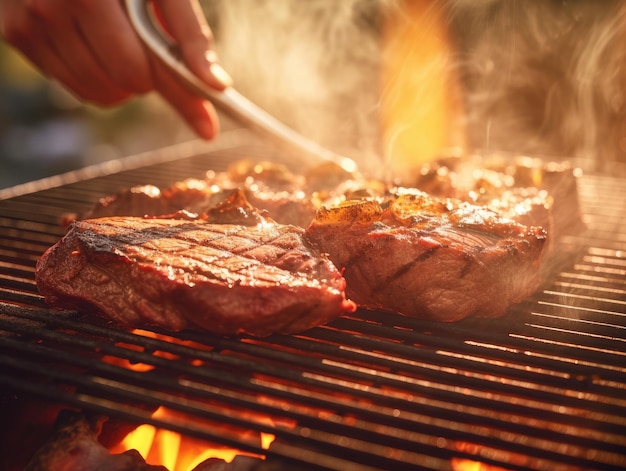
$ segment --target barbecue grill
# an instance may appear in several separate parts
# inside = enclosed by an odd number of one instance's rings
[[[0,214],[0,379],[3,390],[139,424],[150,424],[207,441],[291,463],[294,469],[372,470],[377,469],[461,469],[464,462],[511,469],[564,470],[590,469],[613,470],[626,469],[626,222],[626,180],[588,172],[579,179],[580,203],[588,229],[558,240],[559,267],[541,289],[499,319],[469,319],[453,324],[435,323],[387,313],[362,310],[299,335],[227,338],[194,331],[170,332],[156,328],[127,331],[89,313],[55,311],[47,308],[34,283],[34,266],[41,253],[64,235],[58,219],[65,213],[87,210],[98,198],[135,184],[167,185],[186,177],[200,177],[207,169],[222,170],[235,159],[254,156],[261,159],[273,152],[237,129],[208,144],[194,141],[1,191]],[[272,434],[275,438],[267,450],[251,432]],[[172,413],[154,417],[152,412],[161,405]]]

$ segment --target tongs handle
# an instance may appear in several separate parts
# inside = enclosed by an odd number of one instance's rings
[[[233,88],[229,87],[222,91],[212,88],[191,72],[184,62],[175,44],[168,39],[155,24],[155,20],[149,9],[149,0],[125,0],[128,14],[131,22],[135,30],[147,46],[189,86],[199,95],[211,101],[217,108],[261,135],[271,139],[276,144],[288,151],[290,155],[301,159],[303,163],[307,166],[320,160],[333,162],[349,172],[354,172],[357,168],[356,163],[351,159],[337,154],[306,138],[281,122],[243,96]]]

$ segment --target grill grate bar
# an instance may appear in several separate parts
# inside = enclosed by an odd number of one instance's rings
[[[21,267],[34,268],[36,263],[37,257],[33,256],[30,260],[20,257],[4,256],[0,256],[0,260],[4,266],[2,271],[8,270],[11,267]],[[32,281],[30,284],[32,285]]]
[[[122,375],[124,380],[133,380],[133,375],[127,371],[104,363],[85,359],[77,360],[75,355],[60,353],[54,350],[48,350],[43,353],[40,356],[70,364],[83,366],[89,369],[90,375],[97,374],[102,374],[102,372],[114,372],[118,375]],[[502,446],[501,441],[496,440],[496,443],[492,443],[484,436],[486,432],[490,432],[487,436],[495,434],[492,428],[486,428],[494,425],[487,419],[487,425],[480,423],[486,421],[480,419],[480,416],[471,417],[468,422],[471,426],[465,432],[471,431],[470,437],[464,434],[459,435],[458,440],[467,440],[471,438],[472,442],[483,442],[483,445],[489,446],[498,445]],[[304,390],[303,397],[308,403],[306,407],[311,408],[311,402],[316,399],[314,406],[318,409],[321,408],[335,408],[343,402],[335,398],[330,398],[325,401],[320,401],[319,395],[312,395],[309,390]],[[140,380],[140,384],[147,386],[154,386],[160,391],[167,390],[172,386],[170,377],[160,381],[158,376],[146,375]],[[430,420],[435,422],[431,427],[435,429],[430,431],[432,436],[437,436],[444,430],[438,430],[436,423],[444,421],[441,414],[434,417],[425,417],[418,416],[423,429],[429,430],[428,426],[425,426]],[[160,404],[180,409],[177,405],[177,399],[167,396],[158,395],[153,394],[155,400]],[[290,415],[284,419],[297,419],[299,423],[305,424],[309,428],[313,426],[316,421],[314,418],[300,415]],[[616,447],[615,441],[620,439],[616,438],[613,445],[598,440],[595,444],[599,445],[598,449],[603,450],[610,454],[614,453],[620,449]],[[397,422],[396,427],[402,426],[402,419],[406,412],[401,416],[396,409],[389,409],[382,418],[378,416],[378,421],[384,423],[384,418],[389,416],[389,413],[393,414]],[[578,438],[581,445],[589,446],[594,444],[593,436],[581,431]],[[541,445],[545,442],[542,440],[534,446],[540,448],[527,451],[535,456],[542,456]],[[13,351],[18,351],[22,350],[22,354],[26,355],[34,353],[27,347],[20,349],[21,344],[13,345]],[[202,416],[206,417],[206,405],[203,405],[204,409],[193,410],[188,413],[193,412],[194,416]],[[256,395],[250,400],[257,412],[263,412],[264,408],[259,406],[256,402]],[[37,367],[42,369],[35,372],[42,376],[50,375],[50,370],[43,367]],[[292,401],[296,396],[295,391],[292,387],[288,395],[281,399],[289,399]],[[462,432],[464,428],[459,426],[459,417],[452,417],[450,420],[457,424],[456,428]],[[99,384],[109,385],[110,381],[105,378],[95,381]],[[134,361],[142,362],[146,361],[145,355],[139,354],[140,358],[133,358]],[[275,416],[282,411],[270,408],[267,412]],[[104,397],[110,397],[115,392],[105,388]],[[225,396],[224,391],[220,391],[216,398],[223,400]],[[413,430],[417,424],[411,423],[407,426],[407,430]],[[573,442],[571,435],[565,435],[561,438],[566,438],[569,442]],[[380,407],[370,406],[369,412],[372,413]],[[190,387],[194,384],[189,381],[185,381],[186,387]],[[349,426],[354,434],[355,423],[351,423]],[[531,438],[533,433],[536,433],[536,428],[530,428]],[[232,407],[234,401],[230,396],[229,406]],[[340,428],[340,424],[333,422],[333,427]],[[379,436],[375,442],[378,443],[384,438]],[[412,433],[412,439],[415,443],[417,437]],[[518,427],[521,430],[517,430],[518,434],[522,432],[524,427]],[[223,420],[228,419],[232,421],[232,417],[222,417]],[[530,439],[527,435],[523,442],[525,443]],[[268,391],[257,391],[257,393],[262,393],[267,394]],[[86,384],[80,384],[83,386],[90,386],[91,382]],[[206,393],[208,388],[203,388],[202,392]],[[122,383],[126,385],[126,391],[129,387],[128,383]],[[481,433],[477,436],[471,436],[477,432]],[[256,385],[263,384],[265,382],[256,382]],[[147,360],[155,363],[154,358]],[[14,359],[10,359],[10,362],[18,362]],[[288,437],[291,441],[295,437],[290,436]],[[348,404],[344,404],[344,407],[350,408]],[[42,347],[37,348],[41,350],[47,350]],[[327,425],[321,429],[328,428],[328,423]],[[74,375],[70,375],[70,380],[72,379]],[[575,457],[580,460],[580,455]],[[2,362],[3,358],[0,358],[0,362]],[[85,374],[80,377],[85,378]],[[227,379],[222,376],[222,380]],[[198,391],[194,391],[198,396]],[[288,410],[293,410],[293,406]],[[350,412],[344,410],[343,413]],[[205,382],[199,384],[207,384]],[[451,438],[456,438],[452,435]],[[547,457],[549,458],[549,452]]]
[[[331,441],[337,438],[337,434],[314,431],[305,427],[299,428],[299,434],[294,436],[303,438],[303,443],[291,444],[282,441],[273,443],[269,450],[260,449],[257,442],[243,441],[241,437],[247,436],[252,424],[248,422],[246,430],[230,430],[223,428],[223,421],[213,426],[197,426],[192,423],[182,423],[179,418],[173,420],[154,418],[139,408],[133,408],[125,405],[120,408],[118,397],[112,400],[83,394],[74,395],[57,391],[54,395],[54,400],[70,405],[141,424],[148,424],[214,443],[240,450],[272,457],[289,458],[296,465],[306,465],[306,469],[316,469],[368,471],[387,469],[393,469],[386,466],[401,466],[412,463],[412,469],[435,470],[446,469],[447,462],[434,457],[411,452],[401,451],[394,454],[398,459],[388,458],[383,456],[370,458],[369,465],[356,462],[352,460],[331,455],[328,447],[337,448]],[[0,379],[19,390],[25,390],[35,395],[38,393],[32,382],[23,382],[9,376],[5,376],[0,373]],[[364,447],[355,447],[356,439],[341,440],[340,450],[345,457],[346,451],[351,449],[352,453],[363,451]],[[368,443],[367,446],[375,449],[380,447]],[[323,446],[314,447],[315,442]],[[276,433],[276,429],[271,429],[271,433]],[[407,459],[410,455],[414,460]]]
[[[428,387],[423,385],[424,380],[418,380],[413,382],[409,382],[405,379],[399,383],[393,380],[394,378],[392,374],[388,374],[386,380],[381,383],[395,386],[397,390],[410,385],[413,391],[423,390],[423,393],[435,397],[442,399],[446,399],[452,404],[458,403],[458,393],[451,393],[445,389],[445,385],[437,387],[430,379]],[[349,364],[332,363],[327,359],[323,365],[317,365],[314,360],[308,369],[312,370],[318,375],[322,374],[337,377],[337,368],[340,373],[339,377],[361,382],[368,379],[368,375],[358,370],[352,371]],[[474,392],[476,397],[472,397],[472,401],[477,407],[481,407],[485,410],[492,410],[496,392],[491,387],[487,389],[483,388],[476,388]],[[546,406],[537,410],[530,408],[523,407],[521,411],[504,403],[500,407],[513,413],[524,414],[529,416],[540,417],[546,414]],[[284,371],[279,367],[278,369],[274,368],[262,368],[258,372],[263,374],[277,376],[287,380],[296,382],[300,380],[299,375],[285,375],[280,372]],[[613,410],[611,417],[600,416],[596,420],[603,422],[611,421],[611,419],[616,417],[621,407],[622,411],[622,416],[626,416],[622,405],[617,404],[617,410]],[[133,352],[118,352],[117,356],[129,358],[136,362],[147,362],[145,358],[137,358]],[[150,349],[168,349],[168,345],[158,341],[156,345],[149,345]],[[481,400],[478,394],[481,390],[485,390],[489,391],[487,400]],[[230,365],[231,367],[246,368],[245,358],[243,363],[238,359],[234,360],[239,363]],[[388,367],[388,361],[382,362],[376,358],[376,366]],[[224,357],[213,355],[211,358],[216,361],[224,362]],[[219,374],[217,379],[213,376],[205,378],[212,380],[227,380]],[[185,351],[184,348],[182,352],[179,350],[176,354],[182,354],[193,355],[193,351]],[[287,364],[292,361],[292,357],[288,356],[283,359],[283,363]],[[310,380],[306,382],[312,386],[319,386],[318,382]],[[472,385],[464,378],[463,384],[466,389]],[[558,403],[562,406],[568,405],[566,401],[564,404],[563,398],[559,398]],[[439,381],[443,381],[440,377],[442,372],[437,372],[435,378]],[[252,364],[247,365],[247,369],[255,369],[254,361]],[[570,407],[576,408],[577,401],[571,401]],[[600,405],[607,401],[598,401],[598,397],[593,399]],[[111,354],[115,353],[107,349],[104,353]],[[198,358],[204,358],[206,355],[197,354]],[[558,421],[558,413],[552,418]],[[373,400],[380,400],[380,398],[374,397],[369,398]],[[572,383],[566,382],[566,386],[572,386]],[[330,355],[326,354],[325,358],[332,358]],[[567,420],[569,416],[560,418]],[[459,363],[457,357],[454,363]],[[597,394],[603,392],[601,388]],[[611,391],[611,388],[605,388],[606,390]],[[362,361],[362,358],[357,357],[357,359]],[[249,357],[254,358],[252,355],[253,351]],[[453,373],[451,384],[454,379]],[[370,395],[365,394],[366,398]],[[395,407],[399,404],[393,404]],[[272,349],[268,351],[274,352]],[[224,367],[228,368],[228,364]],[[617,394],[621,394],[620,390]],[[389,360],[385,357],[384,360]],[[392,366],[395,363],[391,362]],[[507,391],[499,393],[502,394]]]
[[[415,345],[426,346],[431,345],[435,347],[444,346],[448,338],[459,339],[464,343],[488,345],[501,349],[491,348],[479,353],[485,356],[502,355],[502,361],[512,363],[527,364],[526,352],[539,349],[545,353],[553,352],[549,347],[542,350],[541,346],[511,338],[509,334],[529,332],[535,330],[523,322],[531,323],[532,315],[525,310],[534,306],[519,307],[520,312],[516,310],[506,317],[499,320],[489,320],[489,330],[485,327],[483,322],[468,322],[455,325],[433,326],[426,327],[423,322],[416,321],[412,319],[398,317],[396,324],[402,329],[398,332],[390,331],[394,339],[405,337],[409,343],[413,338]],[[596,362],[593,372],[585,371],[572,372],[572,375],[582,375],[602,371],[604,365],[609,366],[611,370],[618,366],[623,374],[624,370],[623,360],[620,356],[606,352],[584,353],[585,360]],[[550,363],[537,365],[549,370],[571,372],[571,364]],[[453,341],[447,348],[452,351],[465,349],[469,353],[478,353],[469,346],[465,346],[460,342],[455,345]],[[571,350],[565,350],[561,352],[564,356],[579,357],[578,349],[575,344]],[[413,332],[422,332],[427,329],[433,331],[428,335],[413,337]],[[377,333],[382,330],[373,325],[370,330]],[[515,320],[515,330],[511,331],[511,323]],[[626,378],[622,373],[619,380],[626,382]],[[364,312],[362,314],[365,318],[372,313]],[[338,333],[338,342],[342,336]]]
[[[209,164],[218,171],[242,155],[241,146],[225,146],[208,155],[206,150],[177,160],[168,149],[149,166],[141,159],[87,174],[65,176],[60,187],[43,181],[42,190],[0,202],[0,362],[3,387],[139,423],[148,423],[211,441],[321,469],[454,469],[453,460],[480,462],[510,469],[626,469],[626,363],[624,358],[626,295],[626,204],[616,196],[626,191],[625,182],[605,177],[584,176],[580,182],[581,205],[589,230],[563,238],[558,268],[544,288],[499,319],[470,319],[454,324],[439,324],[382,312],[362,311],[297,336],[223,338],[195,331],[171,332],[155,328],[127,332],[100,318],[48,309],[34,284],[34,267],[39,255],[65,233],[58,220],[65,212],[82,212],[100,197],[132,185],[151,183],[161,187],[192,175],[202,176]],[[240,433],[246,429],[277,436],[269,451]],[[151,410],[166,405],[172,417],[152,417]]]
[[[54,390],[46,397],[61,403],[124,420],[132,421],[137,424],[147,424],[205,440],[209,443],[214,443],[257,454],[261,453],[267,456],[276,456],[272,451],[260,450],[257,444],[243,439],[247,434],[241,433],[237,434],[222,427],[198,427],[191,423],[181,424],[180,420],[171,420],[154,418],[150,413],[141,408],[128,406],[117,398],[110,399],[93,396],[84,393],[78,394],[71,394],[58,390]],[[0,373],[3,383],[18,390],[27,392],[36,396],[40,395],[39,386],[31,381],[22,381],[14,377]],[[337,466],[335,462],[328,459],[327,455],[320,454],[315,456],[319,461],[310,460],[306,465],[327,464],[321,469],[344,469]],[[358,470],[371,470],[379,468],[361,467],[355,463],[350,463]],[[300,464],[306,462],[299,460]],[[286,454],[282,456],[290,456]]]
[[[317,343],[313,346],[309,343],[299,341],[295,338],[278,338],[276,343],[268,345],[249,338],[247,342],[224,339],[214,339],[212,344],[216,350],[232,350],[253,359],[253,366],[257,371],[264,372],[263,365],[256,365],[256,359],[264,358],[269,362],[279,362],[287,365],[296,361],[310,368],[321,368],[320,358],[350,358],[356,364],[379,362],[382,370],[396,369],[401,368],[411,370],[410,365],[405,359],[410,358],[414,350],[413,346],[374,340],[366,337],[358,338],[354,337],[344,338],[341,334],[328,329],[321,329],[315,336],[316,341],[334,342],[336,344]],[[440,351],[454,351],[467,355],[476,354],[475,346],[455,341],[447,342],[445,338],[428,336],[415,336],[413,341],[418,340],[423,347],[430,345],[437,346],[437,350],[422,349],[419,354],[423,364],[440,365],[460,369],[458,360],[451,361],[441,358]],[[114,339],[118,342],[136,343],[146,348],[164,350],[178,355],[191,356],[198,353],[195,349],[183,348],[165,342],[137,337],[132,334],[121,335],[116,331],[81,323],[79,329],[84,333]],[[568,374],[562,382],[556,376],[546,378],[545,374],[533,373],[506,367],[501,367],[497,369],[499,375],[539,383],[553,382],[554,387],[570,388],[572,372],[568,369]],[[77,328],[74,320],[52,317],[48,311],[44,310],[34,316],[30,312],[24,317],[62,328]],[[503,352],[501,362],[505,365],[524,364],[524,358]],[[176,335],[182,340],[206,341],[206,335],[183,332]],[[474,368],[484,368],[475,372],[486,375],[494,374],[494,369],[486,365],[473,365]],[[492,389],[505,386],[476,381],[478,389]],[[592,373],[589,368],[580,367],[575,376],[584,377]],[[315,349],[315,355],[304,357],[300,352],[306,351],[306,347]],[[603,394],[615,394],[619,396],[622,392],[608,389],[597,391]],[[357,352],[385,352],[379,359],[367,353],[360,354]],[[548,371],[555,368],[555,363],[546,362],[542,366]],[[566,398],[549,396],[548,400],[556,400],[561,405]],[[295,348],[296,354],[285,351],[284,347]],[[451,376],[450,384],[454,384],[457,378],[454,372]],[[416,375],[424,375],[422,368],[416,368]],[[240,369],[243,364],[236,363],[229,366]],[[570,365],[556,365],[556,371]],[[345,349],[351,345],[356,351],[350,352]],[[208,360],[213,361],[216,355],[209,355]],[[220,361],[225,357],[218,355],[216,358]],[[626,376],[622,375],[622,381],[626,382]],[[298,372],[292,379],[298,379]],[[490,351],[490,356],[494,357],[494,352]],[[594,367],[593,374],[599,372]],[[441,378],[441,373],[437,372],[437,377]],[[388,333],[393,336],[393,330]]]
[[[252,417],[239,415],[236,410],[232,410],[232,404],[238,402],[233,397],[229,398],[229,410],[218,404],[214,405],[210,403],[185,400],[177,396],[162,392],[169,384],[153,380],[155,376],[146,376],[142,382],[144,386],[159,386],[159,392],[139,386],[118,382],[105,377],[100,377],[91,372],[87,375],[82,375],[78,385],[89,391],[94,387],[98,393],[104,393],[103,398],[117,398],[126,402],[140,400],[145,401],[145,397],[149,396],[149,404],[153,406],[166,406],[198,419],[213,420],[219,422],[242,427],[241,434],[248,428],[267,432],[279,433],[291,443],[296,443],[304,439],[298,430],[288,429],[284,430],[270,429],[267,424]],[[42,376],[51,375],[54,380],[63,379],[57,370],[50,374],[50,370],[34,363],[0,356],[0,362],[10,367],[17,363],[24,369],[30,370],[31,373]],[[367,431],[362,424],[351,422],[348,426],[334,420],[332,424],[337,433],[344,432],[354,437]],[[314,437],[324,435],[311,428],[320,420],[313,417],[297,417],[305,424],[308,431],[305,441],[309,447]],[[376,450],[385,452],[386,448],[376,445],[377,441],[367,444],[368,462],[379,460],[385,456],[375,454]],[[252,404],[258,416],[268,409],[254,399],[248,399],[249,403],[244,402],[248,407]],[[196,395],[204,399],[210,399],[209,388],[195,389]],[[328,446],[332,447],[334,443],[321,443],[328,454]],[[393,466],[393,463],[386,460],[379,465]],[[185,384],[193,390],[194,384],[187,380]],[[215,439],[215,436],[200,436],[205,439]],[[225,394],[221,391],[218,396],[223,400]],[[262,449],[257,448],[254,452],[263,453]],[[384,439],[382,435],[376,434],[377,439]],[[86,395],[79,389],[78,396]],[[77,383],[73,378],[69,377],[73,384]],[[144,412],[139,419],[146,417]],[[344,442],[342,452],[346,451]],[[365,448],[358,450],[363,454]],[[419,460],[411,464],[418,464],[422,456]],[[48,355],[54,351],[46,351]],[[355,444],[359,441],[352,439]],[[270,408],[270,412],[277,412]],[[293,404],[290,410],[294,409]]]

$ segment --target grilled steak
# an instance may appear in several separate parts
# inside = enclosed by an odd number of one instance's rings
[[[233,191],[241,191],[253,206],[267,213],[271,218],[279,223],[306,226],[314,216],[316,208],[311,200],[309,192],[302,191],[305,184],[304,177],[295,175],[282,166],[269,163],[260,163],[253,165],[245,160],[234,164],[225,172],[207,172],[206,179],[186,179],[165,188],[159,188],[153,185],[144,185],[136,186],[102,198],[87,212],[69,219],[90,219],[112,216],[165,216],[182,210],[192,213],[200,214],[219,203]]]
[[[387,186],[379,182],[366,181],[359,175],[350,174],[335,164],[329,163],[316,166],[304,175],[293,174],[284,166],[267,162],[252,162],[244,160],[233,163],[226,172],[207,171],[205,179],[189,178],[164,188],[148,185],[135,186],[102,198],[84,214],[67,216],[62,222],[65,226],[77,219],[90,219],[113,216],[167,216],[180,211],[200,215],[230,196],[233,191],[239,191],[250,204],[278,223],[306,227],[314,217],[317,209],[324,203],[332,204],[335,200],[383,194]]]
[[[493,211],[456,200],[441,200],[415,190],[401,190],[385,209],[375,201],[356,201],[321,211],[306,231],[306,239],[321,251],[326,252],[337,267],[341,269],[347,282],[346,294],[360,306],[398,312],[406,315],[442,321],[455,321],[474,314],[487,317],[500,316],[514,302],[518,302],[538,288],[540,262],[546,239],[546,232],[541,228],[523,226],[511,220],[501,218]]]
[[[176,330],[194,326],[220,334],[234,334],[242,332],[262,336],[277,332],[295,333],[326,322],[355,309],[355,305],[344,297],[345,281],[329,260],[303,243],[303,230],[293,226],[265,223],[249,226],[230,224],[214,224],[196,220],[123,217],[112,217],[74,222],[62,240],[46,251],[37,264],[36,277],[38,288],[50,305],[60,308],[83,309],[97,309],[113,319],[130,326],[154,324]]]
[[[585,228],[581,215],[578,199],[577,180],[580,170],[572,167],[568,162],[545,162],[540,159],[524,157],[509,159],[495,157],[465,156],[447,157],[421,166],[416,178],[410,178],[405,184],[438,197],[453,198],[488,207],[504,217],[511,218],[525,225],[539,225],[548,231],[553,240],[564,234],[579,232]]]
[[[397,187],[338,171],[333,166],[321,166],[307,175],[295,175],[276,164],[237,162],[226,172],[208,172],[204,180],[188,179],[161,190],[147,184],[103,199],[86,215],[91,218],[74,224],[65,238],[44,255],[37,268],[37,282],[48,303],[60,307],[96,307],[112,318],[130,325],[157,324],[176,329],[193,325],[222,334],[245,332],[261,336],[276,332],[298,332],[327,321],[359,306],[441,321],[456,321],[472,315],[491,317],[502,315],[512,303],[521,301],[537,288],[549,264],[541,264],[556,236],[568,226],[562,219],[555,222],[551,189],[564,180],[572,184],[572,169],[517,165],[515,171],[498,168],[476,168],[473,161],[450,159],[423,167],[417,184],[439,194],[439,198],[415,189]],[[149,215],[154,219],[131,217]]]
[[[238,185],[228,180],[215,184],[203,180],[187,179],[164,189],[149,185],[135,186],[112,195],[102,198],[86,213],[72,218],[69,222],[76,219],[92,219],[113,216],[166,216],[183,210],[189,213],[200,214],[220,203],[235,191],[241,192],[250,203],[260,210],[265,211],[272,219],[283,224],[306,226],[314,216],[316,209],[308,197],[301,191],[292,192],[257,188],[253,189],[247,188],[245,184]]]

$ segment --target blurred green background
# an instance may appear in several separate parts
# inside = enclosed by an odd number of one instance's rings
[[[135,99],[119,107],[104,109],[81,103],[57,84],[45,78],[18,53],[0,40],[0,189],[119,157],[133,154],[187,140],[194,137],[189,130],[162,100],[152,95]]]

